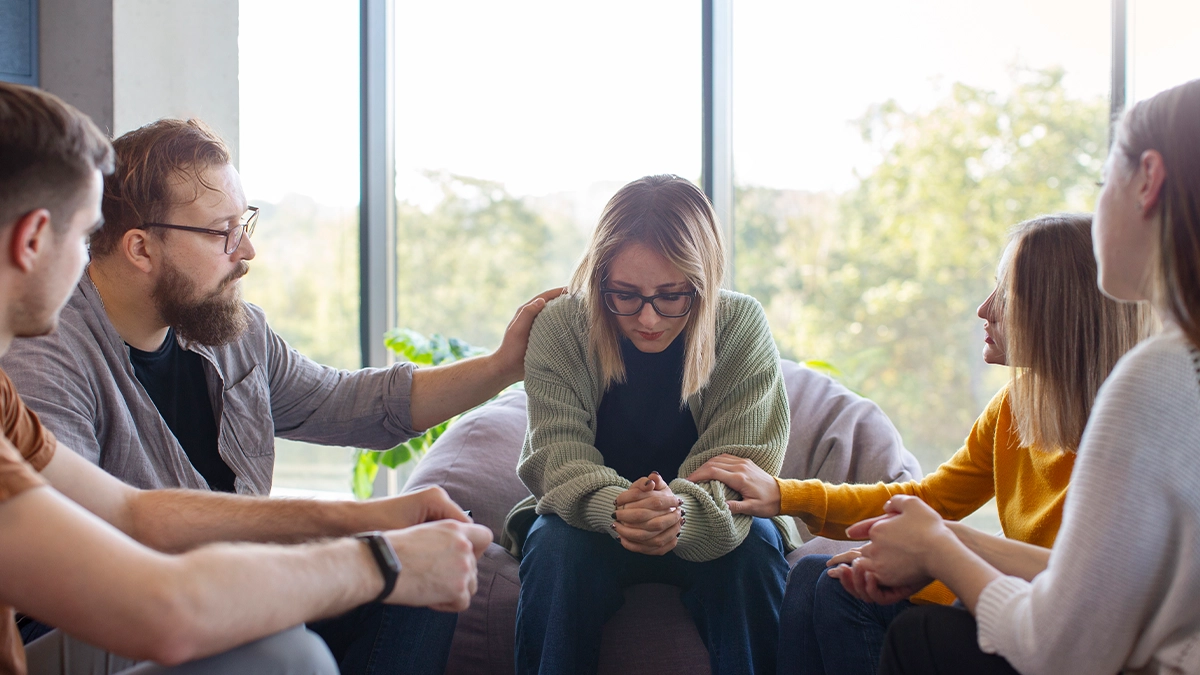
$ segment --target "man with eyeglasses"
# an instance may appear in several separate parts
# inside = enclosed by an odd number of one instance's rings
[[[28,403],[60,441],[121,480],[141,489],[184,488],[266,496],[272,485],[275,436],[320,444],[386,449],[484,401],[523,376],[524,354],[533,318],[557,291],[547,292],[521,307],[495,353],[442,367],[415,369],[409,364],[350,372],[322,366],[300,355],[271,330],[262,311],[242,301],[239,284],[256,252],[251,238],[258,211],[246,203],[239,176],[221,139],[198,120],[160,120],[116,139],[116,171],[104,182],[103,226],[90,237],[91,261],[62,313],[58,332],[20,343],[0,361]],[[327,642],[344,672],[443,672],[455,624],[455,614],[373,603],[309,626]],[[283,533],[294,527],[307,537],[379,529],[446,517],[444,492],[435,490],[362,503],[331,503],[321,510],[300,499],[290,514],[283,500],[275,513]],[[193,528],[211,527],[212,514],[193,513]]]
[[[476,582],[476,561],[492,538],[489,529],[473,524],[442,491],[432,490],[417,499],[382,500],[372,505],[337,506],[195,490],[141,490],[125,484],[83,459],[31,412],[5,373],[0,369],[0,673],[166,675],[330,675],[339,669],[324,641],[297,624],[343,613],[367,602],[460,609],[468,607]],[[102,174],[112,171],[114,151],[105,136],[79,111],[36,89],[0,82],[0,353],[53,331],[87,260],[86,241],[101,223]],[[83,369],[86,349],[56,359],[27,354],[43,380],[103,376]],[[13,609],[35,615],[62,628],[23,647]],[[97,399],[84,404],[98,409],[97,421],[130,413]],[[79,327],[61,325],[60,333],[78,333]],[[301,543],[289,546],[253,542]]]

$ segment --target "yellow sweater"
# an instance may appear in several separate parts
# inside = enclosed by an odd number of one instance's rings
[[[1075,458],[1074,452],[1060,451],[1049,452],[1023,446],[1012,419],[1007,386],[995,396],[975,423],[963,447],[951,458],[922,480],[903,483],[851,484],[834,485],[815,480],[778,479],[781,495],[781,513],[799,517],[815,535],[846,540],[845,530],[849,525],[881,514],[884,504],[893,494],[915,495],[948,520],[958,520],[970,514],[995,496],[1003,532],[1008,538],[1046,547],[1052,546],[1061,523],[1063,504]],[[955,597],[941,583],[934,583],[913,597],[913,601],[949,604]]]

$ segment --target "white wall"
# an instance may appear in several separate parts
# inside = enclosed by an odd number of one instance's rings
[[[114,133],[119,135],[161,117],[200,117],[216,130],[231,146],[237,164],[239,117],[238,44],[238,0],[113,0]]]
[[[41,0],[39,25],[41,85],[89,114],[102,128],[116,136],[161,117],[197,117],[203,119],[228,141],[237,164],[239,141],[238,0]]]

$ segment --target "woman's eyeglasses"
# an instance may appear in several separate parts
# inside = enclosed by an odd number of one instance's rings
[[[618,316],[632,316],[640,313],[646,303],[650,303],[654,310],[661,316],[665,318],[678,318],[688,314],[697,293],[693,291],[664,293],[651,296],[643,296],[632,292],[609,289],[602,289],[603,299],[608,310]]]

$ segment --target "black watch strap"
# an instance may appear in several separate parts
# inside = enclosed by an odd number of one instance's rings
[[[394,589],[397,580],[401,572],[402,566],[391,544],[381,532],[376,531],[357,534],[355,538],[367,544],[379,568],[384,580],[384,586],[379,596],[375,598],[374,602],[380,602],[390,596]]]

